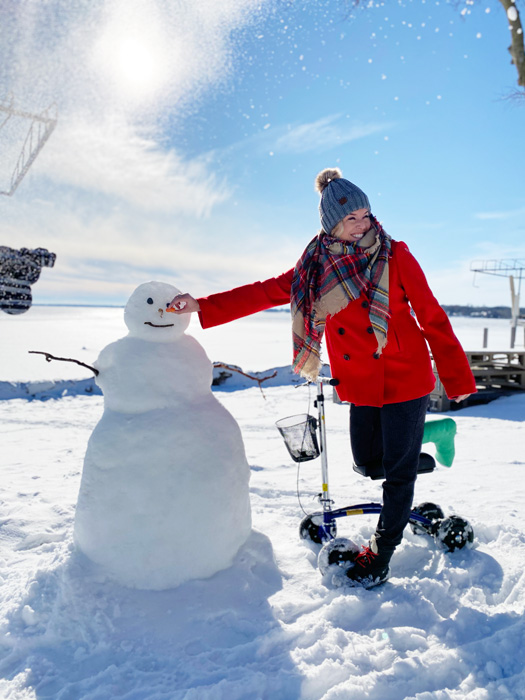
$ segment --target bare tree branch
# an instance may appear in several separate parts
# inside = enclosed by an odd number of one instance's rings
[[[86,368],[91,370],[97,377],[100,372],[96,368],[92,366],[77,360],[70,358],[63,358],[54,356],[49,353],[41,351],[28,351],[29,354],[40,354],[44,355],[47,362],[51,362],[53,360],[75,363]]]
[[[264,398],[266,398],[263,393],[261,384],[265,381],[276,376],[277,374],[277,370],[272,374],[262,378],[259,378],[248,374],[235,367],[230,366],[224,363],[214,363],[213,365],[214,367],[227,369],[231,371],[236,372],[248,378],[258,382],[259,388]]]

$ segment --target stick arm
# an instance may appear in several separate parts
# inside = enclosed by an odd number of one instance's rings
[[[57,357],[49,353],[42,351],[28,351],[29,354],[39,354],[44,355],[47,362],[51,362],[52,360],[68,362],[71,362],[79,365],[85,367],[93,372],[97,377],[99,374],[99,370],[92,366],[72,358],[67,358]]]

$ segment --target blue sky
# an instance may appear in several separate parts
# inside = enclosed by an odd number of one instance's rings
[[[314,178],[319,170],[336,165],[368,194],[374,212],[395,239],[405,241],[420,261],[441,303],[509,304],[508,281],[481,275],[474,286],[469,264],[476,259],[525,257],[524,101],[509,100],[517,80],[507,49],[511,39],[504,11],[497,0],[452,4],[445,2],[384,2],[353,11],[348,1],[226,0],[163,1],[123,0],[70,3],[11,3],[1,8],[0,84],[4,101],[9,93],[19,108],[33,111],[56,102],[59,116],[58,126],[14,196],[0,200],[3,223],[0,245],[46,247],[57,253],[56,267],[45,271],[33,292],[36,302],[123,304],[137,284],[154,279],[168,281],[197,296],[278,274],[292,266],[319,226]],[[13,148],[0,129],[0,148]]]

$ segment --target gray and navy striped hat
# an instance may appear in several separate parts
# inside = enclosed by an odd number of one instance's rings
[[[322,170],[316,177],[315,185],[321,196],[319,207],[321,226],[325,232],[330,233],[337,223],[353,211],[363,208],[370,209],[370,204],[367,196],[361,189],[351,182],[343,178],[341,171],[337,168]]]

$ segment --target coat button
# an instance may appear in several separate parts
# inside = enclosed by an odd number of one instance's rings
[[[370,326],[366,329],[367,331],[367,333],[372,334],[374,331],[372,326]]]
[[[343,359],[348,361],[349,359],[350,361],[350,356],[348,354],[344,354],[343,357]]]
[[[365,300],[361,303],[361,306],[366,309],[367,308],[369,307],[369,302]]]
[[[345,334],[345,329],[341,327],[339,328],[338,329],[338,333],[341,335]]]

